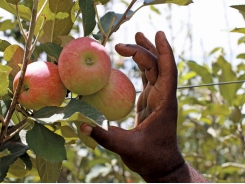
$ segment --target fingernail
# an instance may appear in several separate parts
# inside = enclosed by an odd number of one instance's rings
[[[120,43],[117,45],[122,46],[126,46],[126,44]]]
[[[85,134],[86,135],[90,136],[92,131],[92,127],[84,123],[84,125],[83,123],[80,127],[81,132]]]

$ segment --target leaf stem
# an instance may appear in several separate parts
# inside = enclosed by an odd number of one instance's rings
[[[114,16],[110,24],[110,26],[107,34],[103,41],[103,45],[105,46],[108,39],[109,38],[109,34],[111,30],[116,19],[116,16]]]
[[[46,0],[37,14],[36,19],[37,21],[41,15],[42,12],[46,5],[48,1],[49,0]]]
[[[26,42],[28,38],[27,37],[27,36],[24,31],[23,26],[21,22],[18,8],[18,4],[16,4],[16,11],[17,19],[19,24],[20,30]]]
[[[98,13],[97,7],[95,2],[94,4],[94,8],[98,22],[98,25],[103,37],[103,41],[106,37],[106,35],[103,28],[101,23],[100,20]]]
[[[25,50],[22,67],[21,70],[20,78],[11,103],[10,106],[10,107],[4,120],[5,122],[5,124],[3,124],[2,129],[0,136],[0,148],[2,147],[4,138],[5,138],[7,132],[8,126],[9,123],[14,112],[20,92],[23,82],[25,73],[27,66],[28,62],[30,59],[30,54],[29,54],[32,42],[34,35],[34,31],[36,23],[37,9],[39,0],[34,0],[33,4],[32,13],[30,24],[28,37],[27,41],[25,45]]]
[[[108,36],[107,40],[111,35],[112,35],[112,33],[116,31],[120,26],[122,24],[128,20],[130,19],[127,17],[127,15],[128,13],[134,4],[137,0],[132,0],[128,7],[127,8],[123,15],[120,19],[114,27],[113,25],[113,27],[109,33]],[[103,40],[102,43],[104,45],[105,40]],[[131,18],[130,15],[129,17]]]

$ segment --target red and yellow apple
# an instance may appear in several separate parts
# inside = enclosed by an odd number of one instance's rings
[[[18,100],[20,104],[29,109],[37,110],[43,107],[48,106],[60,106],[64,100],[67,92],[67,90],[63,84],[59,76],[58,69],[57,65],[49,62],[38,61],[30,64],[27,67],[23,83]],[[20,76],[20,72],[18,72],[15,77],[13,83],[13,89],[16,90]]]
[[[111,74],[108,82],[106,86],[99,91],[91,95],[86,95],[82,97],[82,100],[86,102],[97,109],[103,114],[104,114],[107,119],[108,120],[112,121],[113,120],[118,120],[123,118],[127,116],[133,108],[134,106],[135,101],[136,93],[135,89],[132,83],[126,75],[119,70],[112,68],[111,70]]]
[[[90,38],[86,37],[82,37],[73,40],[68,43],[63,49],[59,57],[58,64],[58,69],[60,77],[63,83],[68,90],[77,94],[82,95],[87,95],[92,94],[98,91],[104,87],[107,83],[109,79],[111,70],[111,63],[109,55],[105,47],[98,42]]]

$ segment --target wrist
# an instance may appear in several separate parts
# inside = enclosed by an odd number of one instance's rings
[[[147,182],[154,182],[169,183],[167,182],[176,183],[188,183],[192,182],[199,183],[203,182],[206,183],[208,182],[199,172],[192,168],[189,164],[184,161],[184,162],[175,167],[171,172],[165,173],[153,173],[149,175],[141,175],[142,178]]]

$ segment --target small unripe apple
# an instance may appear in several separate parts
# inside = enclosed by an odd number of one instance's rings
[[[106,86],[99,91],[91,95],[86,95],[82,97],[82,100],[86,102],[92,106],[96,108],[103,114],[104,114],[107,119],[108,120],[112,121],[113,120],[118,120],[123,118],[127,116],[133,108],[134,106],[135,101],[136,93],[135,89],[132,83],[126,75],[119,70],[112,68],[110,77],[108,82]]]
[[[86,37],[82,37],[73,40],[68,43],[63,49],[59,57],[58,66],[59,74],[63,83],[66,87],[70,91],[80,95],[87,95],[92,94],[98,91],[104,87],[107,83],[109,79],[110,75],[111,67],[111,63],[109,55],[105,47],[98,42],[90,38]]]
[[[67,90],[63,84],[59,76],[58,69],[57,65],[49,62],[37,61],[27,65],[26,73],[25,74],[23,83],[18,100],[20,104],[29,109],[37,110],[43,107],[48,106],[60,106],[64,100],[67,92]],[[20,76],[20,70],[16,75],[13,82],[13,89],[16,90]]]

